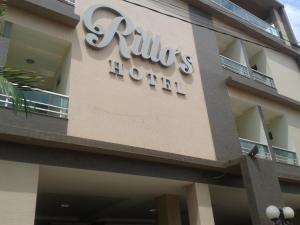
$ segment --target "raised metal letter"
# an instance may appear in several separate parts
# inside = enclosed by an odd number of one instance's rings
[[[119,50],[122,57],[129,59],[130,57],[129,50],[126,42],[125,37],[129,35],[134,31],[134,27],[132,21],[124,14],[120,11],[110,6],[104,5],[94,5],[88,9],[85,13],[83,18],[84,26],[88,33],[86,35],[86,43],[92,47],[100,49],[108,46],[112,41],[115,36],[118,38],[119,46]],[[112,22],[109,28],[105,30],[101,25],[93,25],[93,16],[96,11],[103,10],[101,9],[106,9],[114,13],[118,16]],[[125,25],[124,31],[117,31],[122,23]]]
[[[133,80],[137,81],[141,81],[143,79],[142,75],[139,74],[139,70],[136,68],[131,68],[129,71],[129,75]]]
[[[162,82],[162,89],[167,91],[171,91],[171,81],[168,79],[164,77],[161,78]]]
[[[155,74],[149,73],[148,75],[149,85],[153,87],[157,86],[156,85],[156,82],[157,78]]]
[[[176,89],[176,93],[180,95],[185,95],[185,93],[183,92],[181,83],[176,81],[175,83]]]
[[[109,60],[110,66],[111,67],[110,72],[112,74],[122,77],[124,76],[123,71],[123,64],[120,63],[112,60]]]

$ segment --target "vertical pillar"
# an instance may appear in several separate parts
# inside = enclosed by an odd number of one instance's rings
[[[271,157],[274,162],[276,162],[276,155],[273,149],[271,139],[270,141],[269,133],[263,112],[262,108],[261,106],[257,106],[260,118],[261,122],[262,120],[263,131],[265,135],[267,143],[270,153]]]
[[[298,211],[295,211],[295,215],[294,224],[296,225],[300,225],[300,210],[296,210]]]
[[[226,85],[226,80],[229,78],[223,72],[220,59],[216,34],[215,32],[200,27],[192,24],[192,28],[194,37],[194,42],[197,53],[198,64],[200,73],[198,74],[201,78],[203,91],[211,129],[216,155],[216,159],[220,161],[224,161],[236,159],[242,155],[237,137],[237,131],[235,126],[234,117],[231,110],[230,99],[228,93],[228,89]],[[206,12],[194,7],[190,6],[189,10],[191,19],[194,20],[194,14],[197,13],[197,20],[201,23],[209,24],[213,26],[212,16],[207,14]]]
[[[279,13],[277,8],[273,8],[271,12],[272,12],[273,19],[276,26],[281,31],[282,37],[283,38],[285,43],[290,46],[291,46],[290,42],[289,41],[289,34],[288,36],[287,31],[285,25],[284,25],[281,17]]]
[[[276,165],[274,161],[258,159],[258,158],[253,159],[248,156],[244,156],[241,161],[241,169],[248,200],[249,209],[252,222],[253,225],[272,225],[272,222],[266,217],[265,212],[266,208],[270,205],[275,205],[279,207],[283,207],[284,205],[283,199],[281,191],[280,185],[276,171]]]
[[[163,196],[162,196],[157,199],[158,205],[158,224],[161,225],[181,225],[181,219],[180,204],[179,197],[175,195],[165,195]]]
[[[298,66],[299,71],[300,69],[300,56],[297,56],[296,61],[296,62]]]
[[[2,36],[0,36],[0,67],[4,66],[6,63],[7,57],[10,41],[11,34],[12,30],[12,23],[5,21],[4,22],[4,26],[2,34]]]
[[[6,161],[0,161],[0,224],[7,225],[34,225],[36,202],[38,182],[38,177],[39,169],[37,165],[18,163]]]
[[[213,225],[215,224],[214,219],[211,201],[209,189],[209,186],[206,184],[202,184],[197,183],[193,184],[187,188],[187,200],[188,210],[190,225]]]
[[[285,30],[289,39],[292,44],[298,43],[297,42],[297,40],[292,28],[285,10],[284,7],[282,7],[278,9],[279,14],[281,18],[283,25],[285,28]]]
[[[244,41],[241,41],[241,46],[243,50],[245,57],[245,62],[248,69],[248,74],[250,78],[250,79],[254,79],[254,77],[252,75],[252,70],[250,61],[247,51],[246,46]]]

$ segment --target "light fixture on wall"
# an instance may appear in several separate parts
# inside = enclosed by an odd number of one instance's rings
[[[32,64],[30,65],[35,64],[35,60],[30,58],[28,58],[25,60],[27,64]]]
[[[64,203],[60,204],[60,207],[63,208],[69,208],[70,206],[70,204]]]
[[[265,212],[267,217],[272,221],[274,225],[293,225],[293,220],[295,216],[294,210],[290,207],[283,207],[282,209],[272,205],[271,205],[267,207]]]
[[[149,212],[153,213],[157,211],[158,210],[153,208],[148,210],[150,211]]]
[[[255,145],[248,154],[251,158],[256,158],[254,157],[258,154],[259,150],[257,146]]]

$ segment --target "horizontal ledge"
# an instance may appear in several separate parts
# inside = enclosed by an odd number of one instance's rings
[[[65,150],[78,151],[83,152],[122,157],[136,159],[186,167],[200,169],[215,171],[224,171],[224,169],[232,167],[239,164],[239,159],[227,162],[223,162],[198,158],[160,151],[156,150],[137,147],[107,142],[75,137],[61,134],[39,131],[12,126],[0,125],[0,140],[14,143],[31,145]]]
[[[46,18],[67,26],[74,28],[76,27],[80,20],[80,16],[76,14],[75,15],[74,6],[65,3],[61,1],[55,0],[8,0],[8,5],[22,9]]]
[[[255,95],[263,98],[291,108],[297,111],[300,111],[300,102],[287,97],[279,94],[275,89],[271,88],[248,79],[244,78],[239,75],[234,73],[235,72],[228,72],[227,74],[231,73],[227,79],[226,82],[227,85],[230,86],[246,91],[247,91]],[[239,76],[241,77],[236,77]]]

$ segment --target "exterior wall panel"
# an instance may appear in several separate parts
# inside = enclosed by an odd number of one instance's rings
[[[202,88],[193,35],[192,25],[143,8],[119,1],[100,1],[104,4],[108,4],[120,9],[128,15],[135,25],[160,36],[162,45],[174,48],[179,48],[192,58],[195,70],[192,76],[183,76],[178,69],[178,65],[168,68],[164,68],[158,65],[136,58],[125,61],[120,58],[116,41],[104,49],[97,51],[88,48],[83,41],[84,33],[82,26],[77,26],[78,43],[73,43],[74,55],[80,50],[80,60],[73,59],[70,80],[70,110],[68,135],[117,143],[127,144],[133,146],[149,148],[157,150],[210,159],[215,159],[215,155]],[[172,81],[180,81],[187,96],[178,96],[174,91],[170,92],[163,91],[159,79],[155,88],[150,88],[146,77],[149,72],[157,74],[158,79],[165,76]],[[142,82],[133,82],[126,73],[123,79],[115,79],[109,72],[110,68],[109,59],[123,63],[126,72],[132,67],[138,67],[144,78]],[[80,1],[77,5],[76,12],[81,15],[91,5],[99,1]],[[114,16],[109,13],[103,15],[109,19],[102,20],[108,24]]]
[[[297,65],[297,62],[292,58],[280,53],[270,49],[266,49],[267,71],[270,71],[274,79],[277,88],[279,93],[295,100],[300,101],[300,88],[299,90],[300,82],[300,71]]]
[[[7,225],[34,225],[35,213],[37,190],[38,182],[39,166],[30,164],[15,163],[7,161],[0,161],[0,224]]]

